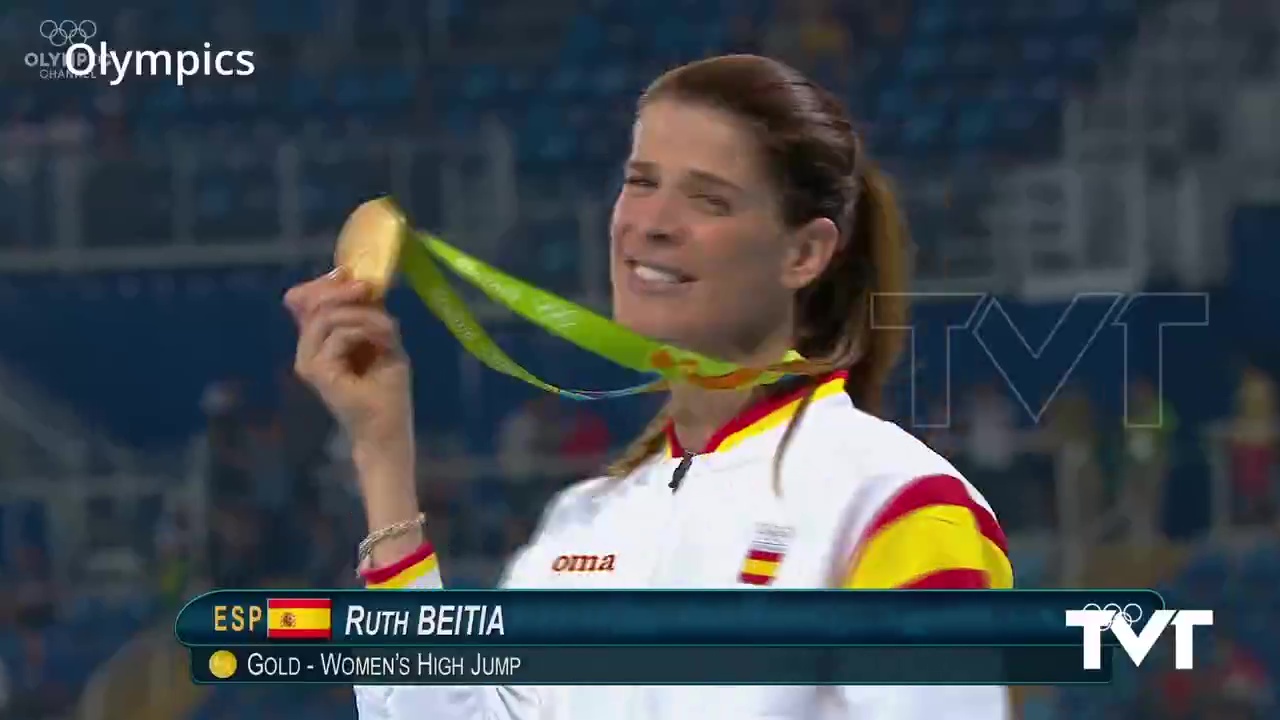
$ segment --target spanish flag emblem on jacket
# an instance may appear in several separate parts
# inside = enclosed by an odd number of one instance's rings
[[[738,580],[743,584],[762,586],[767,586],[772,584],[789,546],[792,530],[786,527],[762,523],[757,525],[755,536],[749,547],[747,554],[740,569]]]
[[[300,598],[268,599],[268,618],[267,639],[272,640],[329,640],[331,636],[331,599]]]

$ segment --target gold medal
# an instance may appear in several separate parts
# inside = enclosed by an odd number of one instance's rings
[[[375,301],[385,296],[399,263],[400,254],[407,230],[407,219],[389,198],[379,198],[362,203],[350,215],[339,233],[335,253],[335,265],[348,271],[353,279],[370,284]]]

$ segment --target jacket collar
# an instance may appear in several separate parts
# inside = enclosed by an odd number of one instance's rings
[[[812,393],[815,402],[829,396],[843,394],[846,387],[847,371],[840,370],[817,378],[797,378],[785,380],[770,388],[771,392],[747,407],[713,434],[704,448],[698,453],[689,452],[680,444],[674,429],[674,423],[669,422],[665,430],[667,441],[667,457],[678,458],[688,454],[710,454],[726,452],[748,439],[784,425],[795,417],[806,395]]]

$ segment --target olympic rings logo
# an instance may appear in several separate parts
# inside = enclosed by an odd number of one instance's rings
[[[1143,609],[1135,603],[1129,603],[1123,606],[1115,603],[1109,603],[1104,606],[1100,606],[1095,603],[1089,603],[1084,606],[1083,610],[1090,611],[1104,611],[1110,613],[1110,618],[1105,626],[1100,629],[1109,630],[1117,618],[1122,619],[1127,625],[1132,626],[1141,620],[1143,616]]]
[[[97,35],[97,24],[90,20],[77,21],[67,20],[60,21],[44,20],[39,27],[40,35],[55,47],[63,47],[69,45],[88,41]]]

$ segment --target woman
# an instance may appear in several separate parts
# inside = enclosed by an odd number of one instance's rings
[[[694,63],[661,76],[640,99],[632,148],[610,226],[615,319],[642,334],[743,365],[766,366],[796,348],[821,375],[743,391],[706,391],[682,384],[673,388],[667,408],[605,477],[572,486],[552,501],[536,534],[509,566],[503,587],[578,588],[832,588],[988,588],[1012,584],[1002,534],[985,502],[951,465],[900,429],[873,417],[886,376],[897,357],[904,333],[905,238],[891,193],[867,157],[837,100],[780,63],[754,56],[730,56]],[[393,319],[362,301],[367,289],[334,274],[291,289],[285,300],[301,327],[296,368],[318,391],[350,434],[371,534],[361,572],[371,587],[440,588],[436,560],[416,508],[409,364],[400,349]],[[624,687],[468,688],[357,688],[361,718],[503,719],[654,718],[1002,718],[1008,710],[1003,688]],[[382,350],[371,370],[355,376],[347,360],[353,348],[369,342]]]

